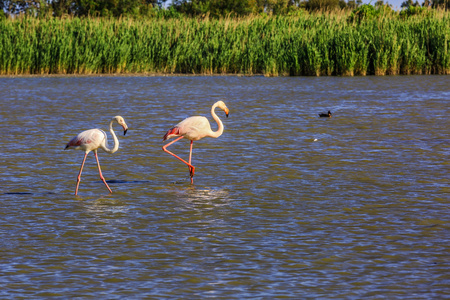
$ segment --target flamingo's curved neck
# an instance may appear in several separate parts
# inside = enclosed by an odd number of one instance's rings
[[[210,136],[214,138],[221,136],[224,130],[223,124],[219,117],[216,115],[215,110],[215,108],[219,105],[216,103],[212,106],[211,110],[211,114],[213,118],[217,123],[218,125],[218,130],[214,132],[213,130],[210,135]]]
[[[113,129],[113,126],[114,120],[111,120],[110,124],[109,125],[109,130],[113,138],[114,142],[114,147],[111,149],[108,148],[108,144],[106,142],[105,152],[111,153],[111,154],[116,152],[119,148],[119,141]]]

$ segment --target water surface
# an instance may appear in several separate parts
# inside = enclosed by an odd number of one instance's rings
[[[450,297],[449,166],[450,90],[446,76],[320,78],[208,77],[54,77],[0,78],[0,129],[2,133],[0,164],[0,297],[5,298],[32,298],[67,297],[120,299],[129,298],[206,298],[237,299],[247,298],[374,299],[441,299]],[[231,111],[228,119],[220,109],[216,111],[225,124],[224,134],[217,139],[205,139],[194,143],[193,163],[196,167],[195,185],[190,184],[188,167],[161,150],[163,133],[184,118],[193,115],[210,116],[210,106],[217,100],[224,100]],[[94,127],[107,131],[110,118],[122,114],[130,128],[124,137],[119,126],[115,126],[120,142],[120,150],[112,155],[98,151],[103,173],[114,194],[109,193],[99,178],[93,153],[89,154],[82,177],[78,196],[74,196],[76,178],[83,156],[82,151],[64,150],[65,144],[79,132]],[[181,140],[169,148],[187,160],[189,141]],[[333,112],[333,118],[318,118],[318,112]]]

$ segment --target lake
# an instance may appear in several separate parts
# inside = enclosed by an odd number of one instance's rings
[[[280,77],[196,76],[152,77],[116,76],[80,77],[0,77],[0,122],[2,137],[0,162],[0,298],[93,298],[260,299],[290,298],[303,299],[441,299],[450,297],[450,198],[449,171],[450,85],[448,76],[338,77]],[[215,131],[217,127],[210,114],[211,105],[222,99],[231,111],[228,119],[220,109],[215,110],[225,127],[223,135],[194,142],[192,159],[196,172],[191,186],[188,167],[162,150],[162,138],[167,130],[188,116],[205,115]],[[85,129],[100,128],[106,131],[112,144],[108,128],[110,120],[115,115],[123,116],[129,127],[126,137],[117,123],[114,128],[120,142],[120,149],[112,155],[98,150],[102,172],[113,192],[109,193],[99,177],[93,152],[88,155],[82,176],[78,196],[74,195],[77,175],[84,155],[82,151],[64,150],[66,142]],[[190,142],[183,138],[168,149],[188,160]],[[319,118],[318,113],[332,111],[332,118]]]

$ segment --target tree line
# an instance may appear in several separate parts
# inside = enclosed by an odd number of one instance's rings
[[[66,16],[131,17],[149,17],[154,16],[173,17],[184,15],[193,17],[198,16],[223,17],[227,16],[236,17],[259,14],[284,15],[294,15],[306,11],[314,11],[319,10],[326,11],[338,9],[355,9],[363,5],[361,0],[242,0],[175,0],[167,6],[167,0],[0,0],[0,17],[13,16],[23,14],[38,17],[48,16],[61,17]],[[412,0],[405,0],[400,7],[407,9],[411,7],[436,8],[442,8],[448,11],[450,0],[424,0],[422,4]],[[378,0],[374,4],[375,8],[383,6],[391,8],[390,3]]]

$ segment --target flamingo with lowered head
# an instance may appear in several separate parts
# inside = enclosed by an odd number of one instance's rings
[[[218,125],[218,131],[212,131],[210,123],[206,117],[202,116],[195,116],[189,117],[182,121],[172,128],[164,135],[163,140],[164,141],[173,137],[178,137],[178,138],[162,147],[163,151],[167,152],[183,162],[189,167],[191,182],[193,185],[193,178],[195,171],[195,167],[191,164],[193,142],[201,139],[205,137],[210,137],[217,138],[222,135],[224,128],[223,123],[215,113],[215,108],[218,107],[224,111],[228,118],[229,110],[223,101],[218,101],[211,107],[211,114]],[[166,148],[184,137],[190,140],[190,147],[189,162],[186,161],[168,150]]]
[[[119,142],[115,134],[112,126],[114,122],[116,122],[123,127],[124,135],[127,133],[128,127],[123,117],[119,116],[114,116],[109,125],[109,130],[113,138],[114,142],[114,147],[111,149],[109,148],[106,134],[103,130],[97,129],[92,129],[84,131],[80,133],[69,141],[64,149],[70,149],[81,150],[85,152],[85,153],[77,179],[77,183],[76,188],[75,195],[77,195],[82,172],[86,158],[89,152],[93,151],[96,158],[100,177],[103,182],[106,186],[110,193],[112,193],[112,191],[106,182],[102,174],[97,154],[98,147],[108,153],[114,153],[118,150],[119,146]]]

